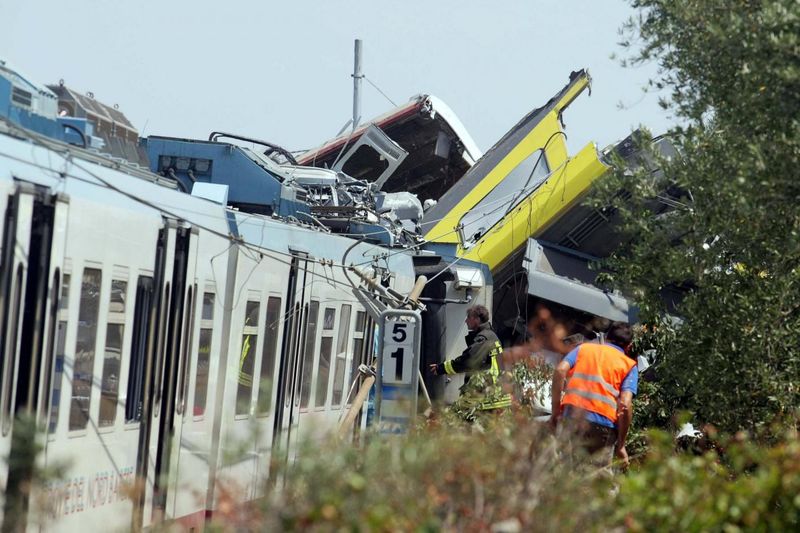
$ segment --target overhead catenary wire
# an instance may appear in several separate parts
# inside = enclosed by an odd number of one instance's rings
[[[177,213],[172,210],[140,197],[135,194],[118,187],[81,164],[76,162],[69,151],[64,155],[54,148],[54,143],[47,138],[47,142],[37,142],[47,149],[48,158],[53,151],[64,159],[65,171],[59,172],[53,169],[51,160],[49,170],[64,178],[68,176],[66,170],[71,166],[80,169],[99,182],[103,186],[172,218],[183,220],[190,224],[217,236],[228,240],[239,248],[246,254],[248,252],[261,254],[290,266],[289,262],[279,259],[276,255],[282,256],[292,259],[296,255],[245,241],[228,233],[224,233],[201,223],[186,218],[185,213],[191,210],[180,209],[181,213]],[[348,266],[344,260],[338,264],[331,260],[317,260],[343,269],[347,277],[347,268],[363,266],[381,260],[387,260],[394,255],[407,253],[455,232],[460,230],[457,225],[455,228],[437,236],[426,239],[404,248],[389,252],[379,248],[375,249],[377,253],[368,260]],[[507,198],[513,198],[512,203],[528,189],[527,185],[549,142],[558,134],[564,132],[556,132],[548,139],[529,177],[525,187],[486,204],[482,207],[487,207],[496,203],[498,207],[482,214],[485,216],[491,214],[508,205]],[[367,234],[359,234],[363,237],[348,249],[351,250],[355,245],[363,242],[368,235],[383,233],[385,229]],[[331,278],[323,274],[324,278],[330,283],[348,286],[344,283]],[[40,141],[37,134],[25,131],[24,134],[35,141]],[[217,218],[216,216],[194,211],[194,214]],[[354,285],[351,279],[347,279],[351,289]],[[443,220],[455,215],[447,215],[438,220]],[[542,183],[536,183],[532,188],[538,188]],[[549,173],[551,175],[559,169],[555,169]],[[459,261],[464,257],[459,257],[453,264]],[[69,176],[78,179],[82,179],[77,176]],[[437,221],[425,221],[432,224]],[[256,262],[260,260],[252,257]],[[527,220],[529,227],[531,221]],[[255,215],[250,215],[246,220]],[[90,183],[90,180],[82,180]],[[29,160],[24,162],[30,164]],[[364,254],[370,251],[366,250]]]
[[[99,182],[99,184],[81,177],[58,172],[50,166],[47,170],[54,173],[61,181],[71,178],[92,185],[104,187],[152,209],[163,215],[166,215],[177,220],[184,220],[188,223],[211,234],[229,241],[229,247],[212,257],[212,276],[216,277],[213,266],[213,259],[227,252],[234,246],[241,250],[245,255],[249,252],[268,257],[290,267],[292,263],[277,256],[284,256],[291,259],[298,257],[293,254],[249,243],[228,233],[224,233],[215,229],[188,219],[183,215],[167,209],[116,186],[94,172],[75,161],[69,152],[65,155],[51,149],[50,143],[40,142],[38,144],[47,150],[48,156],[52,151],[64,158],[70,158],[69,165],[84,172]],[[327,281],[348,288],[352,288],[349,284],[323,275]],[[312,273],[312,277],[306,285],[309,286],[316,282],[314,278],[315,272],[307,267],[299,267],[304,271]],[[321,259],[313,263],[320,263],[325,262],[330,265],[344,267],[344,265],[337,265],[331,260]],[[221,294],[215,278],[214,282],[216,294]],[[260,259],[249,256],[251,260],[259,263]],[[16,159],[21,162],[30,164],[30,161]],[[247,277],[252,275],[256,265]],[[24,131],[26,135],[31,132]],[[34,142],[39,141],[35,137]]]
[[[172,211],[115,186],[85,167],[75,162],[70,153],[68,153],[64,156],[66,166],[70,164],[85,172],[97,180],[104,186],[135,201],[141,203],[173,218],[184,220],[185,216]],[[297,257],[290,253],[287,253],[246,242],[229,234],[225,234],[214,229],[187,219],[187,222],[210,233],[229,240],[245,253],[249,250],[254,251],[261,255],[265,255],[281,262],[287,265],[291,263],[277,259],[273,254],[277,254],[292,258]],[[411,250],[416,249],[451,233],[459,230],[458,226],[452,230],[433,238],[424,240],[412,246],[388,253],[382,253],[372,257],[367,261],[355,264],[350,266],[357,267],[373,263],[377,260],[388,260],[391,256],[399,254],[404,254]],[[354,289],[356,286],[347,274],[348,266],[343,262],[338,267],[342,268],[351,289]],[[325,275],[322,276],[330,283],[346,285],[338,280],[332,279]],[[488,213],[494,212],[505,204],[499,198],[497,208]],[[349,247],[348,252],[356,245],[364,241],[364,237]],[[50,153],[50,143],[39,143],[44,145],[48,150],[48,157]],[[448,268],[462,259],[461,257],[455,260]],[[249,277],[254,271],[257,266],[257,263],[251,271]],[[334,265],[333,260],[328,260],[332,267]],[[66,173],[61,173],[59,176],[66,177]],[[258,263],[259,259],[253,259]],[[76,175],[72,177],[79,179]],[[50,170],[53,171],[51,165]]]
[[[45,138],[47,142],[38,143],[48,150],[48,157],[51,149],[62,156],[65,160],[65,166],[72,164],[85,172],[99,181],[105,186],[114,190],[174,218],[185,219],[183,215],[178,215],[155,203],[135,196],[110,184],[106,180],[89,170],[75,162],[70,153],[65,154],[61,154],[54,149],[50,140]],[[398,250],[397,253],[403,253],[408,250],[412,250],[458,231],[458,226],[452,230],[428,239],[422,240],[421,242],[406,248]],[[484,207],[497,203],[499,208],[483,213],[484,216],[493,213],[505,205],[505,199],[511,196],[526,192],[527,191],[515,191],[484,205]],[[198,227],[219,235],[219,233],[196,222],[197,221],[186,221]],[[350,235],[370,236],[384,233],[384,230],[367,233],[351,234]],[[437,219],[425,222],[425,224],[429,224],[453,217],[454,215],[448,215]],[[182,211],[191,212],[203,216],[211,217],[212,215],[189,210],[182,209]],[[52,163],[47,170],[59,174],[64,178],[67,173],[60,173],[52,168]],[[36,135],[31,132],[25,131],[26,135],[33,137]],[[372,262],[372,260],[355,265],[358,266]],[[283,253],[279,251],[271,249],[268,249],[272,252],[277,253]],[[283,254],[287,256],[294,257],[290,254]],[[31,162],[22,160],[21,162],[29,163]],[[72,176],[72,178],[81,179],[76,176]],[[247,246],[254,246],[248,243]],[[5,153],[9,157],[13,157]],[[396,254],[392,253],[389,256]]]
[[[564,163],[550,172],[545,180],[520,191],[514,191],[487,203],[482,207],[487,207],[491,205],[498,204],[493,209],[480,213],[484,217],[492,214],[504,208],[509,203],[505,200],[538,189],[556,172],[565,168],[566,163]],[[460,230],[460,226],[456,226],[451,230],[430,238],[421,240],[419,243],[415,244],[401,250],[393,251],[381,256],[382,257],[389,257],[406,252],[437,241],[442,238]],[[432,220],[431,223],[459,216],[464,216],[461,214],[456,214],[452,215],[448,215],[437,220]],[[359,266],[371,263],[371,260],[360,263],[356,263],[352,266]],[[563,172],[561,172],[558,177],[560,179]]]
[[[228,252],[234,246],[245,252],[250,251],[268,257],[285,265],[292,266],[291,262],[275,256],[276,253],[293,259],[299,256],[275,250],[248,243],[231,235],[222,233],[214,229],[187,220],[188,223],[217,236],[228,240],[230,244],[227,248],[211,258],[212,264],[214,259]],[[106,187],[131,199],[177,219],[185,219],[179,215],[168,210],[159,207],[137,196],[117,188],[92,172],[73,162],[73,166],[87,173],[99,181]],[[249,279],[255,271],[262,258],[249,257],[256,263],[248,274],[247,278],[238,292],[235,307],[240,299],[242,292],[246,286]],[[314,270],[307,267],[299,267],[295,265],[299,269],[312,274],[311,279],[303,285],[305,289],[322,280],[314,280],[315,274]],[[352,287],[341,281],[322,275],[325,281],[348,288]],[[295,312],[283,313],[279,320],[284,320],[291,317]],[[72,175],[72,179],[77,179],[91,184],[92,182]],[[215,278],[215,291],[219,296],[220,292]],[[330,265],[333,260],[327,260]],[[212,267],[212,276],[214,271]]]

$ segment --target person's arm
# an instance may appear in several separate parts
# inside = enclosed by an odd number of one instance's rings
[[[632,421],[633,413],[632,401],[633,393],[627,390],[623,390],[620,395],[618,402],[617,419],[617,440],[615,448],[615,454],[622,462],[625,469],[629,464],[629,460],[625,444],[628,432]]]
[[[478,334],[471,345],[466,349],[457,357],[442,363],[429,365],[429,370],[432,375],[451,375],[479,369],[491,351],[492,345],[484,335]]]
[[[560,413],[561,398],[564,385],[571,366],[570,362],[566,360],[562,360],[554,369],[551,387],[552,400],[550,424],[555,428],[557,425]]]

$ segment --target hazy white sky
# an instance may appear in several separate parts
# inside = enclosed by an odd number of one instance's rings
[[[205,139],[212,130],[237,132],[275,142],[293,150],[313,147],[336,134],[352,114],[353,40],[364,40],[364,73],[398,105],[417,93],[435,94],[457,113],[481,149],[486,150],[530,110],[543,104],[567,82],[570,71],[588,67],[593,79],[592,96],[582,95],[564,115],[572,151],[594,139],[601,147],[622,138],[641,123],[657,134],[672,125],[672,118],[658,107],[657,95],[642,93],[648,79],[655,74],[655,65],[624,70],[610,54],[620,53],[618,29],[633,12],[625,0],[517,0],[513,1],[433,0],[295,0],[279,2],[268,0],[126,0],[0,0],[0,55],[36,82],[55,83],[62,77],[69,86],[109,104],[116,103],[142,133]],[[393,105],[365,82],[362,116],[366,119],[387,111]]]

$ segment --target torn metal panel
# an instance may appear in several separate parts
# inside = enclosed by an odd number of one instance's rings
[[[529,239],[523,266],[527,272],[528,294],[535,297],[550,301],[593,315],[617,321],[634,322],[636,311],[622,295],[599,288],[593,283],[597,273],[589,268],[591,261],[589,257],[534,239]]]
[[[460,266],[455,268],[455,286],[457,289],[466,288],[472,289],[481,288],[484,286],[484,277],[481,269]]]
[[[409,154],[392,175],[386,177],[382,190],[389,192],[407,191],[417,195],[421,200],[432,199],[436,200],[465,174],[467,170],[481,157],[481,152],[457,116],[444,102],[431,95],[419,95],[412,98],[408,103],[370,121],[353,132],[342,134],[318,147],[302,154],[297,159],[302,166],[331,167],[339,155],[353,146],[368,129],[371,124],[377,127]],[[345,171],[349,174],[361,176],[375,176],[383,172],[383,164],[376,158],[352,163]]]
[[[370,124],[362,135],[349,149],[339,161],[334,164],[333,170],[340,171],[356,179],[366,179],[372,182],[374,190],[380,190],[388,178],[393,174],[408,155],[408,153],[390,138],[374,124]],[[383,166],[382,172],[376,176],[376,170],[380,171]]]
[[[623,243],[623,236],[619,234],[618,228],[619,220],[615,209],[608,207],[599,208],[587,202],[578,202],[564,213],[540,234],[535,236],[540,240],[552,243],[600,258],[608,257]],[[623,140],[605,150],[605,158],[620,157],[625,161],[628,168],[633,169],[644,165],[651,169],[654,174],[660,172],[655,161],[648,155],[642,153],[641,146],[637,146],[637,139],[648,142],[641,138],[642,132],[636,131]],[[672,209],[683,193],[679,190],[665,189],[653,199],[651,206],[654,215],[658,216]],[[670,158],[675,156],[675,149],[666,138],[658,137],[650,141],[652,147],[661,157]],[[631,196],[627,191],[619,190],[616,196],[623,201]]]

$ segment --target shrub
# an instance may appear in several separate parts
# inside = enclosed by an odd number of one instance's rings
[[[333,440],[320,447],[305,445],[297,462],[277,468],[277,477],[265,498],[246,513],[229,513],[217,522],[220,527],[271,530],[356,531],[569,531],[580,530],[681,531],[796,530],[800,514],[800,443],[795,432],[786,433],[776,444],[764,447],[739,434],[702,454],[676,453],[672,437],[659,431],[649,433],[649,453],[625,474],[610,478],[587,466],[572,468],[560,456],[566,442],[551,436],[547,429],[516,416],[487,421],[482,430],[467,431],[436,419],[406,439],[371,437],[361,449]]]

